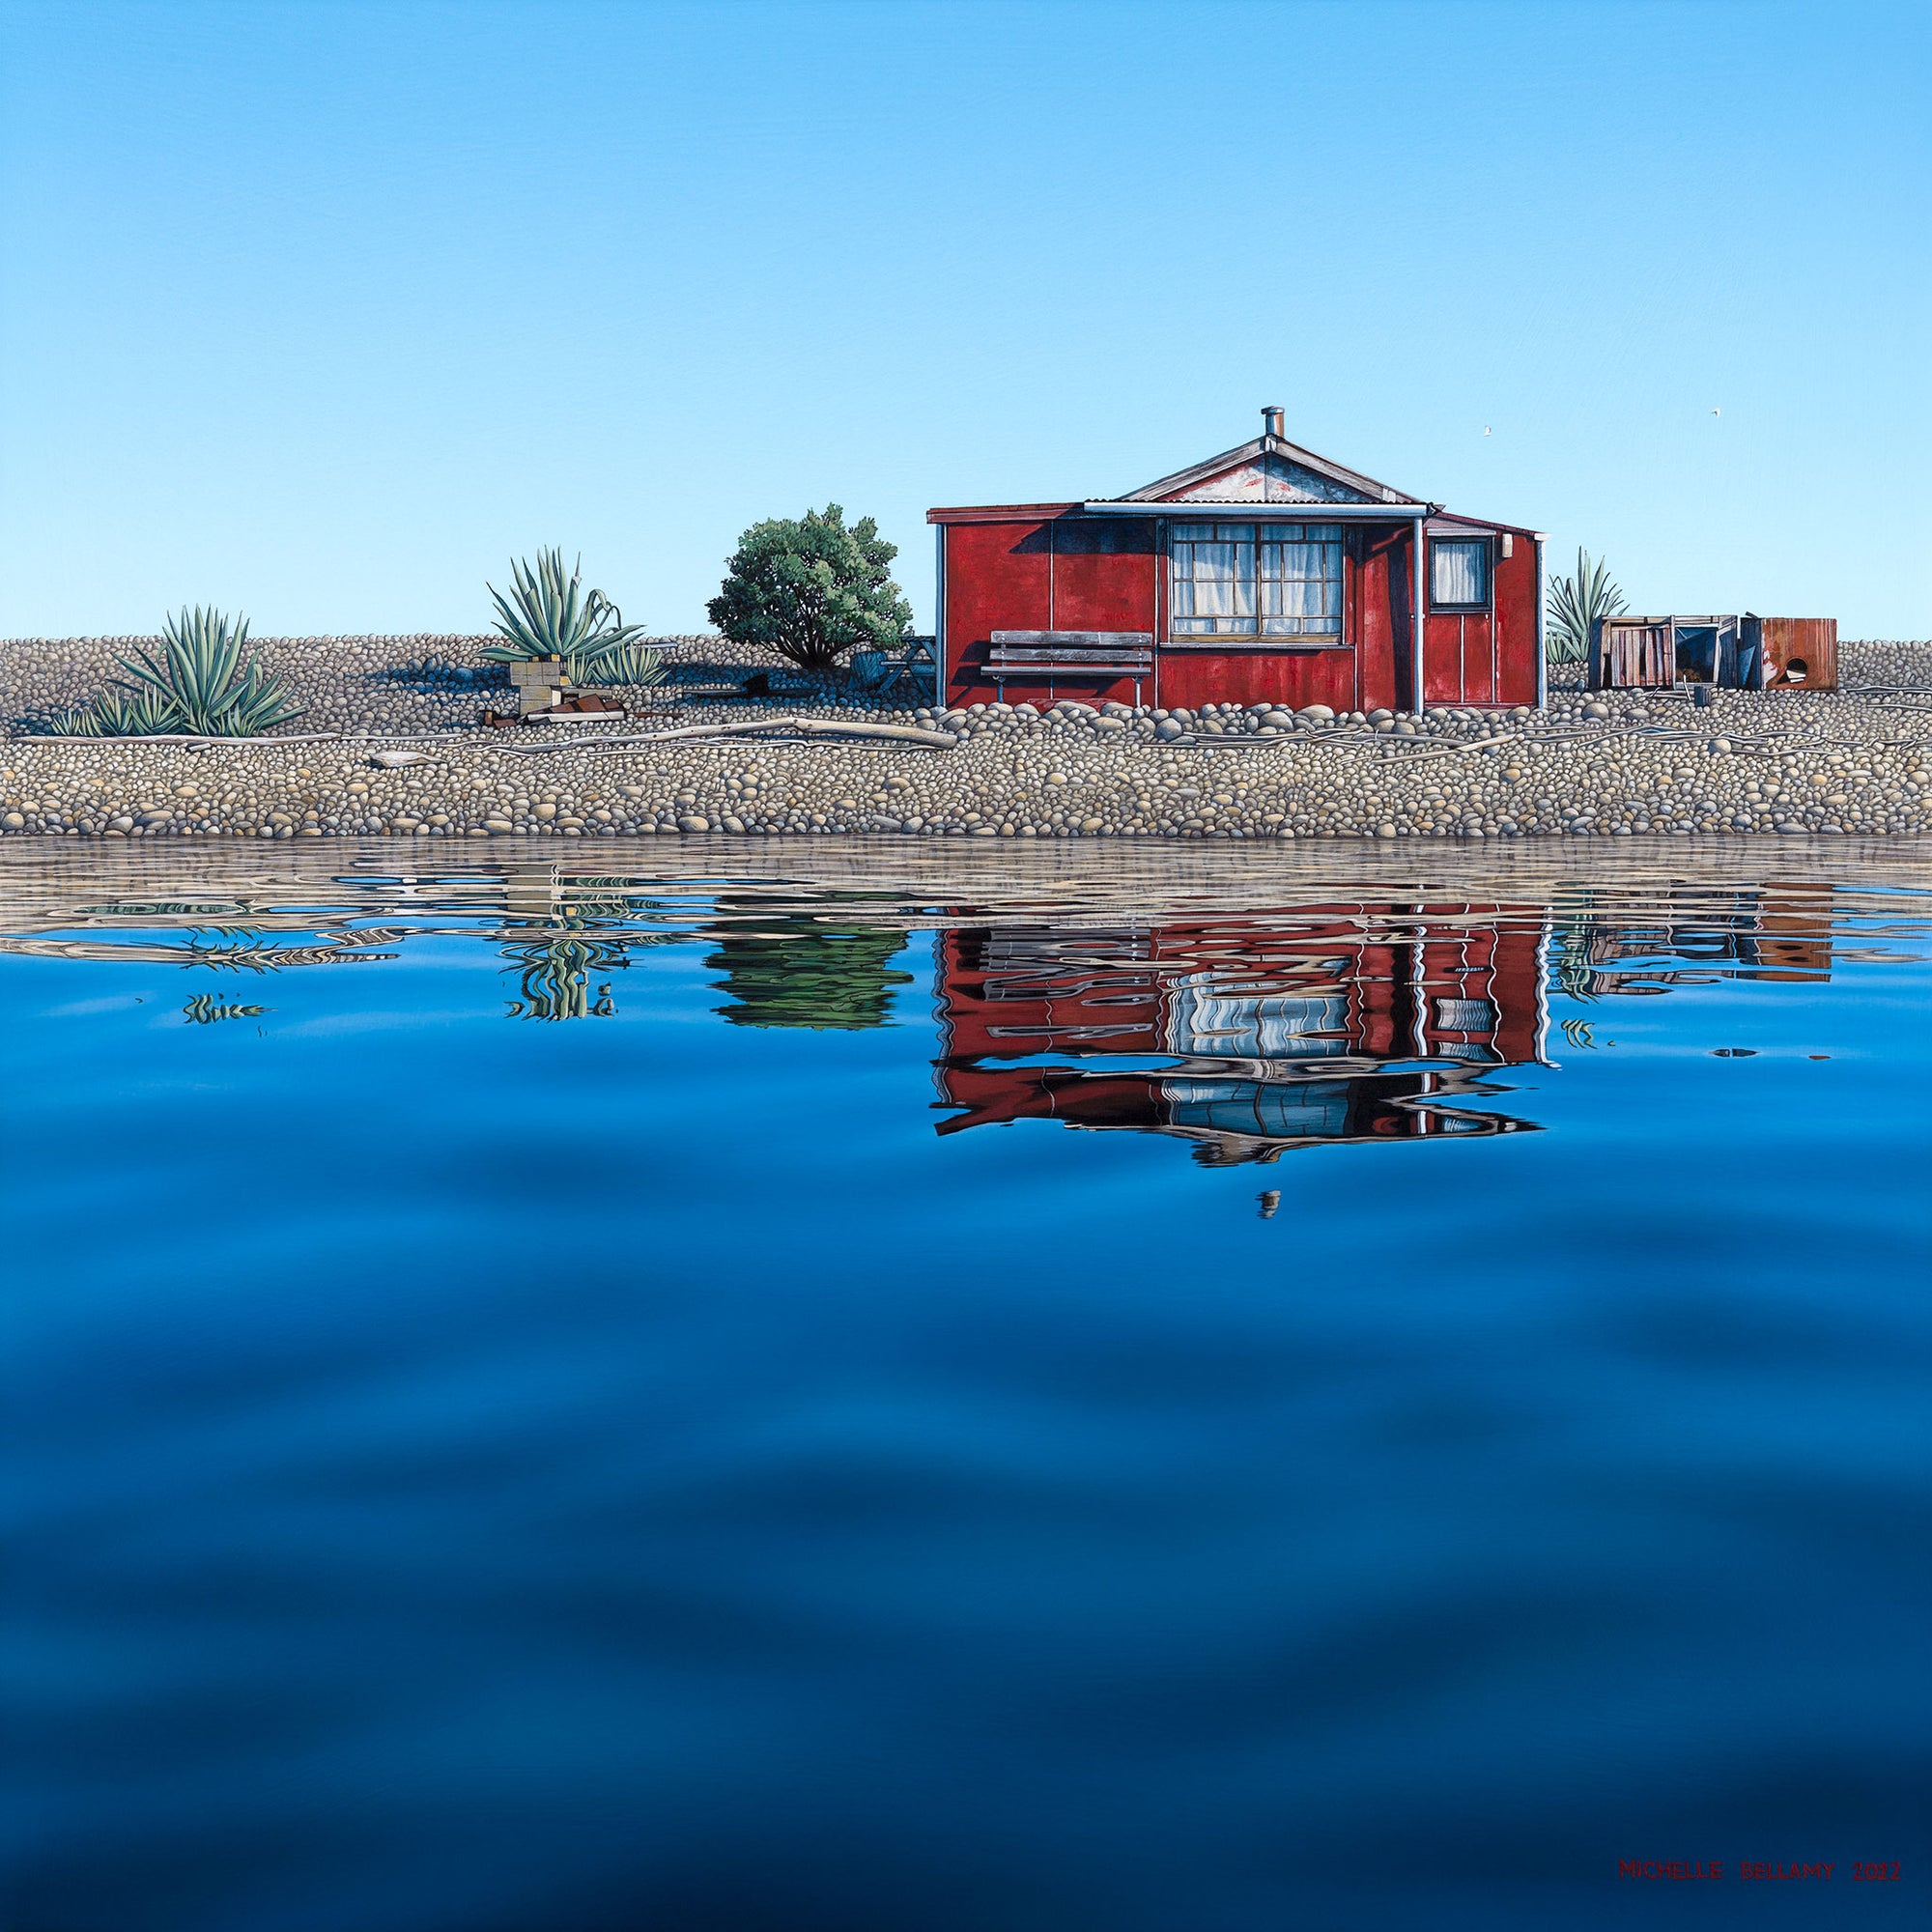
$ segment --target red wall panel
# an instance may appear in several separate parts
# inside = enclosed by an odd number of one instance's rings
[[[1536,545],[1527,533],[1514,533],[1513,555],[1494,557],[1492,610],[1481,612],[1429,612],[1425,630],[1425,699],[1432,704],[1511,705],[1536,702],[1538,593]]]
[[[1006,523],[980,522],[946,525],[946,611],[949,701],[958,704],[992,700],[1002,695],[985,667],[993,630],[1097,630],[1151,633],[1158,628],[1156,606],[1159,575],[1152,520],[1055,518]],[[1075,696],[1086,702],[1135,701],[1134,680],[1060,672],[1032,681],[1009,677],[1003,690],[1007,701],[1046,705],[1059,696]],[[1151,681],[1143,680],[1141,696],[1151,702]]]
[[[1539,675],[1539,617],[1541,597],[1538,546],[1530,534],[1520,532],[1514,536],[1513,556],[1498,560],[1495,590],[1500,679],[1495,702],[1512,705],[1536,703]]]
[[[945,526],[946,556],[945,569],[947,677],[948,701],[964,705],[995,695],[982,668],[992,629],[1049,629],[1050,545],[1044,521],[1013,523],[963,523]]]
[[[1363,710],[1400,707],[1406,693],[1406,679],[1401,668],[1400,635],[1390,594],[1391,577],[1399,578],[1408,550],[1400,533],[1370,528],[1362,531],[1351,546],[1360,555],[1351,568],[1351,597],[1346,615],[1359,654]]]
[[[961,705],[1001,696],[984,665],[993,630],[1092,630],[1164,634],[1165,578],[1157,519],[1092,518],[1064,514],[946,524],[945,595],[949,700]],[[1208,702],[1327,704],[1337,710],[1411,707],[1413,530],[1405,525],[1392,529],[1368,526],[1350,533],[1345,559],[1344,636],[1352,651],[1291,652],[1250,648],[1158,650],[1156,677],[1140,685],[1143,701],[1194,708]],[[1495,560],[1493,612],[1432,613],[1425,619],[1425,702],[1515,704],[1535,702],[1539,587],[1535,543],[1517,532],[1512,556]],[[1046,704],[1058,696],[1133,702],[1134,681],[1058,674],[1032,682],[1007,681],[1007,699]]]
[[[1311,703],[1322,703],[1341,711],[1354,708],[1354,653],[1345,650],[1290,653],[1262,650],[1217,651],[1187,648],[1162,652],[1159,669],[1159,701],[1164,707],[1197,707],[1208,702],[1276,703],[1293,710]]]
[[[1156,526],[1152,519],[1108,518],[1064,518],[1048,526],[1053,546],[1051,564],[1052,629],[1156,633],[1159,627]]]
[[[1492,619],[1487,612],[1430,612],[1425,625],[1425,698],[1429,704],[1486,704],[1493,701],[1491,652]]]

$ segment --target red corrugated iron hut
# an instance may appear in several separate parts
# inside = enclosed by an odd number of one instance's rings
[[[939,508],[927,512],[938,535],[938,654],[946,701],[1054,702],[1059,697],[1193,708],[1208,702],[1325,704],[1339,711],[1543,702],[1542,535],[1530,529],[1449,513],[1287,441],[1281,409],[1267,408],[1261,437],[1122,497],[1077,502]]]

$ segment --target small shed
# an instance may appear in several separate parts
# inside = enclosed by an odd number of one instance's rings
[[[1664,689],[1700,684],[1749,690],[1837,690],[1836,619],[1775,618],[1747,614],[1616,615],[1592,622],[1588,678],[1592,689]]]
[[[1542,533],[1451,512],[1289,441],[1280,408],[1266,408],[1260,437],[1127,493],[1073,501],[936,508],[939,684],[947,702],[1107,700],[1192,708],[1210,702],[1421,710],[1431,704],[1513,706],[1543,700]]]

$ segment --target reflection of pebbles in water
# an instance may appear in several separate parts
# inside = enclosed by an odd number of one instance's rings
[[[1524,914],[1724,915],[1735,894],[1775,894],[1796,918],[1922,918],[1929,879],[1909,847],[1871,839],[1780,840],[1775,853],[1661,839],[1590,855],[1586,871],[1575,852],[1523,845],[1472,854],[1393,854],[1346,842],[1153,848],[1088,845],[1009,851],[953,841],[759,841],[688,838],[663,855],[624,852],[622,872],[608,870],[616,853],[592,850],[570,860],[509,859],[399,869],[392,844],[342,839],[267,852],[216,844],[76,853],[67,841],[8,840],[0,848],[0,931],[152,922],[179,904],[182,924],[306,925],[363,916],[393,922],[559,910],[578,900],[643,898],[668,920],[702,911],[727,895],[747,917],[760,899],[854,916],[862,900],[872,924],[909,930],[959,920],[1038,917],[1061,923],[1334,903],[1345,899],[1504,905]]]
[[[940,1133],[1026,1120],[1176,1136],[1207,1166],[1271,1161],[1292,1148],[1497,1136],[1533,1125],[1492,1108],[1498,1069],[1550,1064],[1551,1038],[1576,1051],[1606,1047],[1583,1013],[1550,1009],[1741,981],[1817,983],[1838,967],[1916,958],[1932,914],[1932,893],[1889,854],[1778,852],[1759,878],[1682,851],[1599,863],[1581,879],[1536,856],[1394,866],[1383,853],[1058,851],[982,857],[942,842],[911,856],[896,842],[885,849],[771,850],[769,875],[696,869],[722,849],[681,845],[674,866],[611,872],[555,863],[457,864],[411,873],[357,862],[356,848],[261,857],[204,850],[103,856],[0,854],[0,952],[254,971],[387,959],[415,939],[451,935],[494,946],[518,981],[512,1016],[547,1020],[617,1016],[608,980],[639,946],[702,943],[735,1025],[857,1030],[888,1024],[910,976],[907,934],[933,930]],[[190,1017],[246,1016],[247,1009],[201,995]],[[1715,1058],[1753,1058],[1757,1049],[1719,1047]]]

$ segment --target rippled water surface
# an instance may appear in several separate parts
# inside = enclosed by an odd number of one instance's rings
[[[1146,1932],[1924,1923],[1932,1725],[1927,1151],[1932,1031],[1932,871],[1867,850],[1647,851],[1625,857],[1078,852],[630,845],[399,876],[393,848],[88,855],[14,840],[0,859],[0,1038],[7,1229],[4,1554],[8,1932]],[[1721,1881],[1621,1878],[1620,1860],[1723,1861]],[[1833,1863],[1833,1878],[1743,1881],[1745,1861]]]

